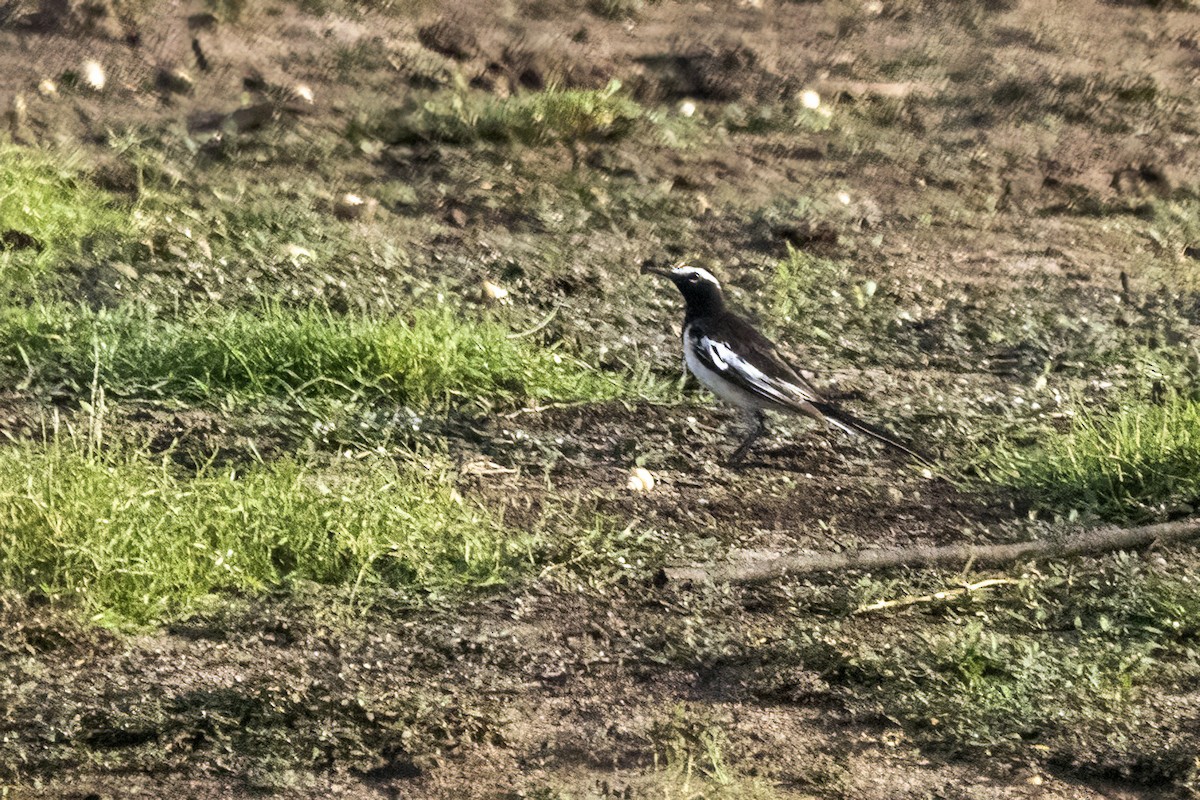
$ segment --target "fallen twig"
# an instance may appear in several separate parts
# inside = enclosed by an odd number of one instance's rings
[[[754,557],[753,553],[739,561],[708,564],[688,564],[664,568],[661,577],[667,582],[710,581],[717,583],[761,584],[784,577],[854,570],[868,571],[904,567],[945,567],[971,563],[976,566],[997,566],[1025,560],[1041,560],[1143,547],[1152,543],[1167,543],[1200,538],[1200,519],[1188,519],[1134,528],[1101,528],[1081,532],[1064,538],[995,545],[925,546],[895,549],[874,549],[848,553],[820,553],[804,555],[786,555],[772,558]]]
[[[943,600],[968,594],[972,592],[1003,585],[1015,585],[1018,581],[1011,579],[988,579],[982,581],[948,589],[929,594],[916,596],[908,596],[892,600],[881,600],[856,608],[854,613],[859,614],[891,608],[902,607]]]

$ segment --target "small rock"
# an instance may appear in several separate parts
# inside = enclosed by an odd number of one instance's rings
[[[337,218],[348,221],[369,221],[374,218],[379,205],[376,199],[362,196],[352,193],[346,193],[335,202],[333,210]]]
[[[85,84],[93,90],[98,92],[103,90],[106,84],[106,76],[100,63],[94,60],[88,60],[83,64],[82,73],[82,77]]]
[[[291,88],[291,94],[293,98],[301,101],[309,105],[314,104],[315,96],[311,87],[306,84],[300,83]]]
[[[460,228],[467,226],[468,218],[465,212],[459,208],[452,208],[448,214],[448,218],[451,223]]]
[[[311,260],[314,258],[314,253],[309,249],[299,245],[289,243],[283,249],[294,261]]]
[[[48,78],[42,80],[38,85],[38,91],[41,96],[48,98],[53,98],[58,96],[58,87],[56,82]]]
[[[646,469],[641,466],[631,469],[627,483],[627,489],[634,492],[649,492],[653,490],[655,485],[655,480],[652,474]]]
[[[511,302],[510,294],[508,290],[503,287],[489,281],[485,280],[481,283],[480,296],[481,301],[487,304],[507,304]]]

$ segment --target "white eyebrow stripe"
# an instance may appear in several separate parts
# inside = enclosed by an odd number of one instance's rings
[[[708,271],[701,268],[689,266],[676,267],[672,270],[673,274],[681,277],[695,275],[719,287],[721,283]]]

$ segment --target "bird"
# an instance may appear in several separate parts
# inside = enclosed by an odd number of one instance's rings
[[[765,411],[787,412],[806,415],[850,434],[864,434],[923,463],[930,463],[928,458],[891,434],[854,416],[827,400],[786,361],[775,344],[762,334],[746,319],[728,308],[719,280],[708,270],[684,264],[661,270],[648,263],[642,266],[642,273],[659,275],[672,281],[682,294],[686,306],[682,336],[684,362],[687,370],[720,399],[738,408],[751,426],[748,434],[730,456],[729,464],[738,464],[766,429]]]

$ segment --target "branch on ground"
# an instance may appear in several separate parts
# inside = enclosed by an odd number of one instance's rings
[[[874,549],[848,553],[824,553],[770,557],[751,551],[743,551],[737,560],[710,564],[689,564],[666,567],[661,576],[669,583],[710,581],[716,583],[761,584],[782,578],[851,570],[872,571],[902,567],[955,567],[967,565],[998,566],[1029,560],[1046,560],[1144,547],[1154,543],[1163,544],[1200,538],[1200,519],[1189,519],[1134,528],[1100,528],[1057,539],[994,545],[926,546],[892,549]]]

